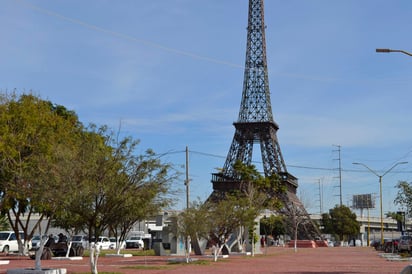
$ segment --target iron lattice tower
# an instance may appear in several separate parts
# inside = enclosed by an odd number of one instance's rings
[[[287,193],[281,197],[276,197],[282,199],[285,205],[293,203],[298,205],[307,214],[297,196],[296,195],[296,190],[298,186],[297,178],[287,172],[287,168],[282,155],[276,133],[279,128],[273,117],[270,96],[267,62],[264,17],[264,0],[249,0],[246,58],[244,72],[244,78],[242,96],[238,120],[234,123],[235,129],[235,133],[225,163],[221,172],[212,174],[213,192],[208,200],[220,199],[225,192],[240,189],[240,183],[237,179],[233,167],[236,161],[240,161],[245,164],[252,165],[253,144],[260,144],[263,169],[265,176],[269,176],[275,173],[280,176],[281,180],[287,187]],[[313,238],[313,236],[309,236],[306,230],[306,238]]]

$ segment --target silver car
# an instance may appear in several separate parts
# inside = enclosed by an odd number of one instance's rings
[[[406,252],[411,252],[412,250],[412,236],[408,235],[403,235],[402,237],[401,235],[398,245],[398,251],[401,252],[408,251]]]

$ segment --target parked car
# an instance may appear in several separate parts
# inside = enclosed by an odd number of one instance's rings
[[[410,252],[412,251],[412,236],[408,235],[404,235],[400,237],[398,245],[398,251],[401,252],[405,252],[403,251]]]
[[[126,248],[144,248],[144,243],[142,237],[143,236],[131,236],[127,239],[126,240]]]
[[[109,239],[111,243],[110,248],[111,249],[117,249],[117,245],[120,245],[120,249],[124,249],[126,245],[125,241],[123,241],[119,243],[119,241],[114,237],[110,237]]]
[[[31,245],[32,249],[38,249],[40,246],[40,235],[37,235],[33,236],[33,237],[31,241]],[[42,235],[44,243],[46,243],[49,237],[46,235]]]
[[[109,238],[104,236],[100,236],[97,241],[94,241],[97,247],[99,247],[101,249],[110,249],[111,242],[110,242]]]
[[[379,246],[381,245],[381,241],[379,240],[373,240],[370,242],[370,246],[375,248],[375,250],[379,250]]]
[[[88,237],[84,235],[75,235],[71,238],[72,246],[73,247],[82,246],[84,250],[85,249],[88,249],[89,246]]]
[[[399,239],[384,239],[383,251],[387,253],[394,253],[398,252],[398,247]]]
[[[15,231],[0,231],[0,252],[8,253],[11,252],[17,252],[19,251],[17,238],[14,232]],[[20,237],[23,242],[24,238],[24,235],[21,231],[20,233]],[[30,245],[28,243],[28,249],[30,249]]]

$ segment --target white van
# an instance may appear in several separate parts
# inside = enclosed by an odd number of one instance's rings
[[[14,231],[0,231],[0,252],[8,253],[11,252],[19,252],[17,239],[15,234]],[[24,235],[21,231],[20,233],[20,237],[22,240],[23,242],[24,236]]]
[[[108,237],[102,236],[100,236],[96,242],[95,240],[95,245],[101,249],[106,249],[104,250],[110,249],[111,243]],[[93,240],[92,241],[93,243]]]

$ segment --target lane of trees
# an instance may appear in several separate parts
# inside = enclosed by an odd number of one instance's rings
[[[121,138],[105,126],[98,127],[94,125],[84,126],[73,111],[68,110],[64,107],[30,94],[19,95],[13,94],[0,94],[0,213],[7,218],[14,232],[23,231],[24,240],[16,232],[19,242],[20,254],[27,254],[28,243],[35,233],[46,234],[51,224],[73,232],[88,231],[89,238],[98,238],[104,231],[109,230],[116,233],[122,241],[136,221],[142,220],[171,205],[173,201],[171,185],[178,176],[171,164],[162,162],[153,151],[147,150],[143,155],[137,155],[136,151],[139,141],[128,137]],[[29,225],[34,214],[40,215],[34,226]],[[91,263],[93,273],[97,273],[96,258]],[[41,268],[39,256],[36,256],[36,268]],[[47,226],[41,227],[42,220],[47,220]]]

